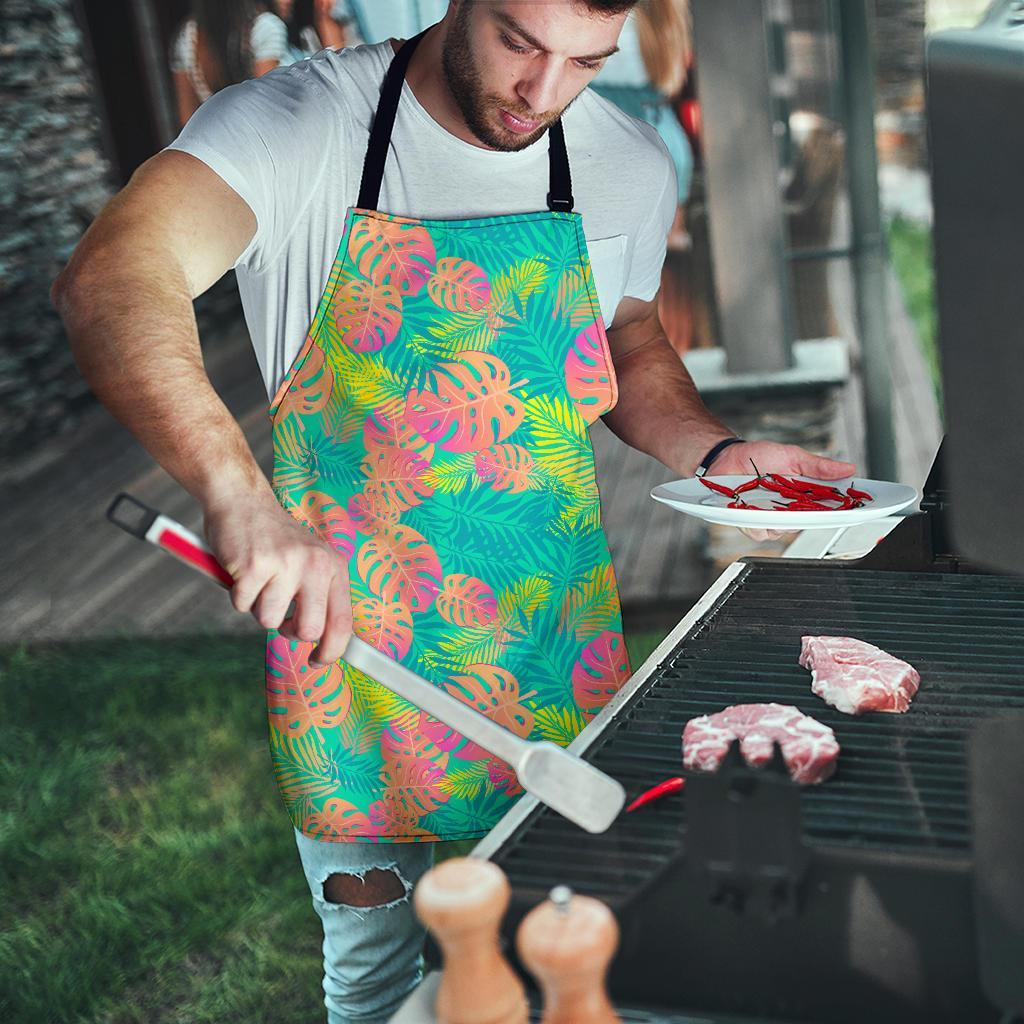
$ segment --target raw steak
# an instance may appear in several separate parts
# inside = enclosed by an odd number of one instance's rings
[[[860,714],[867,711],[905,712],[918,689],[920,676],[912,666],[865,642],[847,637],[803,636],[799,664],[812,671],[812,692],[843,713]]]
[[[757,767],[766,763],[772,758],[773,741],[778,741],[791,778],[797,783],[810,784],[822,782],[834,772],[840,748],[832,730],[791,706],[770,703],[734,705],[718,713],[694,718],[686,724],[683,734],[683,763],[685,768],[709,771],[716,770],[734,738],[739,739],[741,752],[749,765]]]

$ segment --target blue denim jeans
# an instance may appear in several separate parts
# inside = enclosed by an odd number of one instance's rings
[[[315,910],[323,925],[324,1001],[327,1011],[327,1024],[382,1024],[390,1019],[423,976],[422,952],[425,931],[415,917],[409,896],[419,879],[433,864],[435,843],[372,844],[353,842],[321,842],[308,838],[295,828],[296,841]],[[374,907],[351,907],[324,899],[324,881],[334,873],[362,876],[372,869],[393,870],[405,886],[405,895],[388,904]]]

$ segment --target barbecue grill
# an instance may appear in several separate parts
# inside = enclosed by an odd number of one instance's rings
[[[789,703],[834,729],[842,747],[835,777],[803,790],[789,781],[780,757],[763,771],[747,768],[735,748],[716,774],[691,774],[684,791],[620,819],[604,835],[588,836],[531,801],[522,801],[476,850],[504,868],[514,897],[503,930],[509,954],[521,916],[559,883],[607,901],[618,917],[623,938],[609,977],[610,992],[628,1021],[938,1022],[981,1024],[1024,1020],[1024,579],[1009,574],[1024,571],[1019,474],[1024,455],[1024,319],[1006,294],[1024,261],[1024,120],[1006,117],[1024,99],[1024,3],[997,4],[979,30],[936,36],[929,51],[929,131],[933,156],[939,305],[949,432],[926,484],[920,512],[907,517],[869,556],[857,562],[745,560],[730,567],[573,746],[574,750],[625,785],[630,797],[680,770],[682,726],[691,718],[747,701]],[[850,635],[871,643],[918,667],[923,682],[908,714],[844,716],[811,695],[808,673],[797,664],[803,634]]]

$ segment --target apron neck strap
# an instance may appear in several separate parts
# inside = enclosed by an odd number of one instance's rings
[[[406,41],[392,60],[383,82],[380,99],[373,122],[365,157],[357,205],[358,209],[377,210],[388,150],[407,69],[417,46],[428,30],[425,30]],[[572,212],[573,206],[570,172],[561,119],[552,123],[548,131],[549,143],[549,191],[547,195],[548,210],[559,212]]]

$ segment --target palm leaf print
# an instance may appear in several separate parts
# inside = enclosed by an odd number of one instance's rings
[[[502,322],[513,317],[519,320],[524,314],[527,300],[547,283],[548,267],[542,260],[532,257],[515,264],[496,276],[492,285],[492,312],[496,320],[496,326],[500,328]]]
[[[545,395],[536,395],[525,402],[527,423],[533,438],[533,450],[536,460],[554,476],[571,485],[576,485],[582,466],[592,464],[591,451],[587,439],[585,422],[573,405],[561,398]]]
[[[425,352],[435,351],[440,358],[452,358],[460,352],[468,350],[487,351],[496,340],[499,328],[505,325],[490,306],[475,312],[454,312],[427,327],[430,338],[424,338],[418,343]]]
[[[278,410],[280,416],[286,416],[291,413],[301,416],[314,414],[322,410],[330,398],[333,385],[333,374],[331,368],[326,362],[324,352],[317,344],[311,343],[300,368],[289,385],[279,405]]]
[[[333,308],[334,320],[345,344],[357,353],[376,352],[395,340],[402,321],[402,304],[401,293],[395,288],[357,279],[344,284],[335,295]]]
[[[272,481],[273,487],[287,490],[304,488],[314,484],[319,474],[318,465],[312,449],[312,436],[306,433],[299,419],[294,416],[278,417],[273,424],[274,460]]]
[[[594,566],[584,583],[568,590],[563,599],[559,624],[559,632],[573,631],[579,641],[604,628],[611,619],[619,613],[619,600],[612,565],[608,562]]]
[[[570,395],[583,419],[590,425],[610,408],[614,394],[614,384],[611,377],[610,362],[606,357],[606,343],[602,321],[595,321],[576,336],[566,358],[565,365],[566,384]]]
[[[318,800],[330,795],[335,789],[338,781],[329,761],[319,748],[311,735],[292,737],[276,729],[270,729],[269,743],[275,775],[285,803],[291,809],[305,799]]]
[[[375,596],[355,602],[352,607],[353,630],[364,640],[396,661],[400,661],[410,649],[413,633],[412,613],[402,601],[383,601]]]
[[[557,528],[558,532],[576,531],[585,533],[595,530],[600,524],[601,507],[599,494],[595,487],[588,488],[580,486],[573,489],[569,505],[563,510],[557,522],[551,524],[551,528]]]
[[[291,505],[288,509],[289,513],[318,535],[347,560],[353,553],[355,542],[355,527],[346,507],[337,503],[329,494],[314,490],[307,490],[302,496],[298,505]]]
[[[508,670],[492,664],[477,663],[468,665],[462,674],[452,675],[445,685],[449,693],[470,706],[497,724],[523,738],[527,737],[533,729],[534,714],[520,702],[534,693],[520,695],[519,683],[515,676]]]
[[[345,677],[354,694],[354,703],[359,702],[366,710],[368,721],[371,721],[378,743],[383,729],[387,725],[395,725],[402,729],[412,729],[416,724],[420,715],[420,709],[353,666],[345,664]]]
[[[564,707],[550,706],[540,708],[535,711],[535,721],[537,730],[544,739],[563,747],[568,746],[585,727],[587,721],[576,707]]]
[[[579,328],[600,316],[600,311],[597,305],[589,266],[575,266],[564,271],[559,280],[552,317],[568,322],[573,328]]]
[[[474,760],[466,768],[450,770],[442,783],[442,790],[452,797],[463,800],[476,798],[488,780],[488,760]]]
[[[341,381],[354,404],[368,412],[374,410],[388,414],[401,412],[406,402],[406,389],[400,379],[378,357],[354,352],[339,340],[329,351],[329,359],[336,378]]]
[[[625,643],[621,632],[605,630],[587,644],[573,668],[572,683],[574,699],[585,717],[591,718],[602,708],[630,677],[631,672]]]
[[[335,444],[342,445],[350,441],[362,426],[366,413],[353,399],[352,395],[343,387],[333,390],[331,398],[322,415],[325,434],[329,435]]]
[[[471,453],[463,453],[452,457],[435,461],[425,473],[422,479],[435,491],[447,494],[458,493],[469,487],[479,486],[480,478],[477,474],[475,456]]]
[[[399,416],[391,415],[383,409],[375,409],[366,417],[364,425],[364,444],[367,452],[385,452],[396,449],[413,454],[427,462],[432,460],[435,450],[435,445],[427,441]]]
[[[434,245],[426,228],[414,222],[390,220],[380,217],[356,217],[353,223],[348,242],[348,250],[360,274],[373,283],[395,287],[402,295],[417,295],[431,275],[436,258]]]
[[[440,563],[435,551],[422,535],[410,527],[398,524],[384,528],[362,545],[357,556],[358,573],[375,595],[389,601],[402,600],[413,612],[422,613],[431,606],[442,585],[442,575]]]
[[[449,311],[462,312],[473,312],[483,309],[490,302],[491,290],[486,271],[468,260],[452,257],[446,257],[437,261],[435,272],[428,282],[427,286],[430,297],[437,305]]]
[[[266,692],[270,722],[275,728],[292,736],[302,736],[312,729],[318,734],[336,727],[343,721],[348,712],[352,696],[350,688],[345,685],[341,666],[336,663],[317,670],[309,666],[308,657],[315,645],[311,642],[291,641],[277,634],[267,645]]]
[[[476,474],[483,480],[490,482],[494,490],[517,493],[536,488],[539,482],[533,477],[534,461],[528,450],[521,445],[507,443],[495,445],[477,454],[475,461]]]
[[[325,802],[322,810],[310,813],[303,821],[301,831],[321,841],[337,841],[354,836],[367,836],[375,833],[367,816],[354,805],[340,798],[335,797]]]
[[[493,620],[497,612],[498,604],[491,587],[481,579],[463,574],[451,574],[445,577],[442,591],[437,595],[436,606],[439,614],[448,622],[461,627],[468,626],[485,626]]]
[[[433,391],[410,391],[405,416],[420,434],[448,451],[463,452],[483,449],[501,440],[517,428],[524,418],[523,402],[511,392],[529,382],[525,380],[513,382],[507,365],[498,357],[481,352],[467,351],[451,362],[441,364],[433,370]]]
[[[475,663],[486,662],[490,663],[499,661],[510,644],[517,640],[518,635],[508,630],[501,619],[497,619],[483,627],[465,627],[448,634],[440,640],[438,646],[443,655],[439,658],[425,654],[424,659],[428,665],[438,665],[442,663],[462,670]]]
[[[516,581],[511,588],[503,590],[498,600],[498,614],[505,627],[513,631],[518,628],[528,628],[530,620],[536,611],[546,605],[550,599],[550,581],[542,576],[531,576]]]

